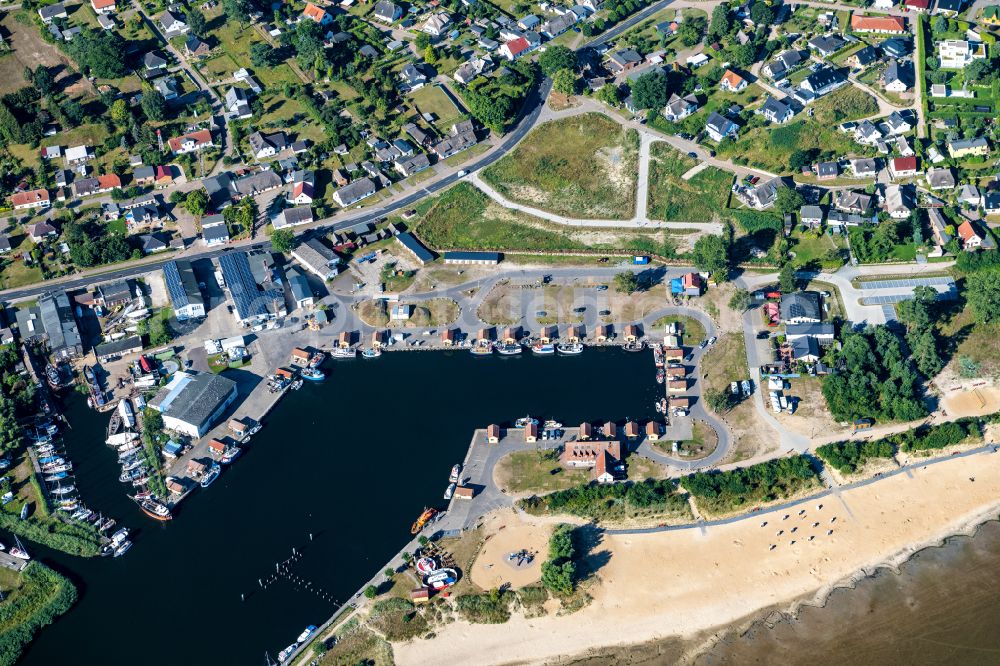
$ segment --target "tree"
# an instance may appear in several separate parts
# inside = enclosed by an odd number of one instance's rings
[[[368,599],[373,599],[377,596],[378,592],[377,588],[373,585],[369,584],[364,590],[364,596]]]
[[[98,78],[113,79],[123,77],[129,70],[122,55],[127,52],[126,43],[115,31],[85,29],[69,42],[65,43],[65,48],[68,54],[83,68],[89,70],[92,75]]]
[[[946,18],[940,15],[938,15],[933,19],[932,24],[932,30],[935,35],[940,35],[948,31],[948,22]]]
[[[706,402],[713,411],[719,414],[724,413],[734,406],[734,397],[729,391],[712,389],[705,392]]]
[[[756,58],[757,48],[752,41],[734,47],[730,51],[732,60],[740,66],[745,68],[750,66],[755,62]]]
[[[958,358],[959,362],[960,374],[963,378],[975,378],[979,376],[980,364],[973,359],[967,356],[962,356]]]
[[[632,84],[632,95],[633,103],[637,109],[662,109],[666,104],[668,97],[666,73],[661,69],[657,68],[638,77]]]
[[[908,334],[907,337],[913,361],[919,371],[927,377],[933,377],[943,368],[944,363],[938,351],[938,342],[932,328],[926,328],[914,334]]]
[[[751,295],[749,291],[745,289],[736,289],[729,301],[728,305],[732,309],[738,312],[742,312],[748,309],[751,303]]]
[[[965,66],[963,72],[965,80],[969,81],[978,82],[988,77],[992,78],[994,75],[994,68],[990,60],[986,59],[977,59]]]
[[[927,57],[925,60],[925,66],[928,71],[933,71],[938,69],[939,65],[939,60],[935,57]]]
[[[632,271],[624,271],[615,275],[613,280],[615,288],[618,292],[630,295],[638,289],[639,285],[638,277]]]
[[[255,42],[250,47],[250,55],[251,63],[256,67],[273,67],[279,64],[282,59],[282,55],[279,49],[274,48],[265,42]]]
[[[692,21],[688,20],[681,24],[677,31],[677,35],[682,45],[689,47],[698,43],[702,38],[702,29]]]
[[[967,301],[979,322],[986,323],[1000,319],[1000,271],[995,269],[979,271],[968,276],[966,284]]]
[[[793,187],[779,187],[776,192],[775,204],[775,209],[780,213],[795,213],[806,203],[804,197]]]
[[[395,576],[396,572],[392,567],[387,567],[383,572],[385,577],[389,579],[393,578]]]
[[[793,264],[789,262],[784,264],[779,272],[778,281],[779,279],[779,289],[784,293],[789,293],[795,291],[796,287],[795,268]]]
[[[763,2],[755,2],[751,8],[750,16],[756,26],[769,26],[774,20],[774,11],[772,7]]]
[[[715,281],[719,282],[728,279],[729,260],[728,255],[728,246],[725,239],[718,235],[704,235],[696,241],[692,252],[692,256],[695,266],[700,270],[710,273]]]
[[[205,36],[207,29],[207,22],[205,16],[199,9],[192,7],[187,10],[186,14],[187,22],[192,33],[198,36]]]
[[[40,94],[44,96],[51,94],[55,89],[55,78],[49,69],[43,65],[39,65],[34,71],[32,75],[31,81]]]
[[[617,107],[621,103],[620,92],[618,86],[610,83],[607,83],[598,90],[596,95],[598,100],[613,107]]]
[[[571,95],[576,92],[577,80],[577,76],[573,70],[566,68],[556,72],[553,77],[553,86],[556,91],[565,95]]]
[[[184,203],[184,208],[191,214],[198,217],[202,216],[206,212],[208,204],[208,197],[206,193],[203,189],[196,189],[188,193]]]
[[[150,344],[154,346],[161,346],[166,344],[172,339],[173,335],[168,323],[164,317],[160,316],[150,320],[148,331],[149,339]]]
[[[252,7],[249,0],[222,0],[223,11],[228,19],[238,22],[242,25],[249,23],[249,15]],[[314,21],[306,21],[306,23],[311,23],[318,26]]]
[[[727,4],[721,4],[713,10],[710,24],[708,30],[708,35],[711,40],[716,41],[728,34],[732,26],[729,14],[729,10]]]
[[[142,93],[141,105],[143,112],[150,121],[161,121],[166,119],[167,115],[167,105],[164,97],[158,90],[150,90]]]
[[[111,118],[116,124],[121,125],[125,123],[130,116],[130,113],[126,102],[122,99],[117,99],[112,104],[110,111]]]
[[[546,76],[551,77],[560,70],[567,69],[575,71],[577,67],[577,57],[575,52],[565,46],[559,45],[550,47],[538,57],[538,63],[542,71]]]
[[[272,247],[276,252],[283,253],[291,252],[295,245],[295,240],[294,235],[291,230],[285,229],[276,229],[271,232],[270,239]]]

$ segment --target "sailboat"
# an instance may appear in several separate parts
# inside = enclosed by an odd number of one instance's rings
[[[11,547],[9,553],[13,556],[25,560],[31,560],[30,556],[17,536],[15,535],[16,546]]]

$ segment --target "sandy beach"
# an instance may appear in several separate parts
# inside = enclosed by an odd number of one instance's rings
[[[440,629],[434,639],[393,645],[397,662],[401,664],[457,663],[464,664],[546,663],[556,661],[602,647],[634,644],[673,636],[686,637],[742,619],[763,608],[790,603],[814,592],[821,599],[834,587],[847,583],[880,565],[895,566],[919,550],[995,517],[1000,507],[1000,454],[987,453],[951,460],[812,501],[795,510],[783,521],[784,512],[761,514],[724,526],[644,535],[607,535],[591,555],[608,560],[598,571],[598,584],[589,589],[594,601],[576,614],[528,619],[517,616],[504,625],[472,625],[461,622]]]

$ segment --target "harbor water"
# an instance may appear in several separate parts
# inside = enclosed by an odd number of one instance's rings
[[[530,414],[576,426],[579,422],[651,418],[662,387],[656,384],[651,353],[627,353],[615,348],[589,348],[579,357],[474,357],[465,351],[388,353],[376,360],[339,360],[326,362],[327,380],[288,394],[268,416],[247,450],[211,487],[197,490],[179,506],[171,523],[159,524],[144,516],[125,494],[132,487],[119,483],[115,453],[104,444],[108,416],[95,414],[78,395],[69,396],[65,411],[73,427],[65,437],[84,502],[132,529],[134,545],[124,557],[84,560],[30,545],[33,555],[73,579],[81,598],[70,612],[38,634],[21,662],[31,666],[49,666],[57,663],[164,666],[178,664],[264,664],[266,651],[273,658],[309,624],[321,624],[410,539],[409,526],[425,506],[445,506],[442,496],[452,464],[463,460],[474,429]],[[278,574],[275,565],[292,557],[294,549],[300,555]]]

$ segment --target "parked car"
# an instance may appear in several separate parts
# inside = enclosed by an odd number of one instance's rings
[[[609,310],[602,310],[598,312],[599,316],[609,316],[611,315],[611,311]]]
[[[717,341],[717,337],[715,336],[713,336],[708,339],[707,344],[711,345],[715,343]]]

